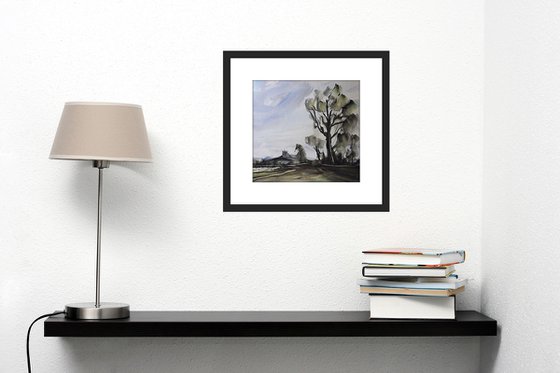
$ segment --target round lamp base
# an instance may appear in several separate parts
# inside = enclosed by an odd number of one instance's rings
[[[92,301],[87,303],[73,303],[65,306],[66,318],[71,319],[86,319],[90,320],[111,319],[115,319],[128,318],[130,315],[130,309],[128,304],[120,303],[101,303],[99,307],[96,307]]]

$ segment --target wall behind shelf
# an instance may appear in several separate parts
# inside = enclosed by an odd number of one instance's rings
[[[560,261],[560,194],[560,132],[559,119],[560,78],[558,72],[560,64],[560,3],[553,1],[511,1],[488,0],[485,9],[485,76],[484,165],[483,266],[482,311],[499,320],[501,335],[497,338],[484,338],[481,348],[481,372],[560,372],[559,345],[560,318],[558,318],[560,278],[556,274],[556,266]]]
[[[246,310],[367,310],[367,298],[357,292],[356,280],[359,275],[360,249],[387,246],[467,247],[470,256],[459,272],[473,280],[458,302],[461,309],[480,309],[480,275],[483,61],[483,1],[356,1],[352,2],[310,1],[257,2],[242,0],[232,2],[124,1],[107,3],[97,2],[49,1],[3,4],[0,14],[0,147],[4,178],[0,186],[1,299],[0,365],[7,371],[24,371],[23,337],[29,322],[39,314],[60,308],[67,302],[92,300],[94,280],[96,172],[86,163],[47,160],[64,101],[97,100],[142,103],[154,152],[154,164],[114,164],[106,172],[102,300],[128,302],[135,309]],[[222,213],[222,53],[223,49],[346,49],[391,51],[391,213]],[[40,339],[40,325],[34,333],[32,349],[36,371],[179,372],[192,367],[194,371],[365,371],[375,365],[377,371],[474,372],[478,370],[479,338],[324,339],[170,340]]]

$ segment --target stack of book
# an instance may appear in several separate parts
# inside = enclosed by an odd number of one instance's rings
[[[370,317],[375,319],[379,318],[402,319],[455,319],[456,301],[455,296],[464,291],[467,279],[460,279],[455,273],[455,265],[465,262],[465,250],[459,250],[450,251],[444,250],[404,249],[382,249],[363,252],[364,256],[362,272],[363,278],[358,281],[362,293],[370,294]]]

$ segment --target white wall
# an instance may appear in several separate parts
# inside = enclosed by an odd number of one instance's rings
[[[484,150],[483,286],[482,297],[482,310],[499,321],[501,332],[500,338],[483,338],[481,371],[486,372],[560,372],[560,320],[558,316],[560,280],[555,267],[560,260],[560,137],[560,76],[558,72],[560,65],[560,4],[556,1],[512,1],[488,0],[486,6],[485,37],[486,75]]]
[[[483,3],[479,1],[291,1],[268,2],[238,1],[1,2],[0,7],[0,145],[2,168],[0,223],[0,279],[1,293],[0,365],[3,371],[23,371],[25,362],[23,343],[27,326],[35,316],[60,308],[66,303],[93,299],[94,276],[96,172],[86,163],[47,160],[64,101],[99,100],[140,103],[144,108],[156,161],[149,165],[112,165],[106,173],[102,299],[129,302],[134,309],[248,310],[364,310],[368,307],[355,282],[359,274],[360,249],[387,246],[467,247],[470,255],[461,272],[474,280],[460,300],[461,309],[479,309],[480,289],[483,62]],[[223,49],[307,49],[391,50],[391,213],[222,213],[222,53]],[[370,371],[374,366],[377,372],[474,372],[478,370],[479,338],[263,339],[43,339],[40,324],[31,337],[33,359],[37,372],[142,372],[219,371]]]

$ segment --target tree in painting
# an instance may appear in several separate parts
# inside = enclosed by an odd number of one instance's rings
[[[358,124],[358,105],[342,93],[339,85],[335,84],[333,88],[327,87],[322,93],[318,90],[314,90],[314,97],[305,100],[305,106],[313,122],[313,126],[325,137],[326,151],[326,162],[331,164],[340,163],[341,159],[347,160],[346,146],[342,146],[342,144],[347,144],[352,136],[358,136],[353,134]],[[344,157],[335,157],[336,150],[334,149],[343,150]]]
[[[307,162],[306,152],[301,144],[296,144],[295,150],[296,152],[296,159],[299,163],[303,163]]]
[[[315,150],[317,159],[320,163],[324,157],[324,153],[322,151],[325,145],[325,141],[319,138],[314,135],[310,135],[310,136],[305,137],[305,143],[309,145]]]

